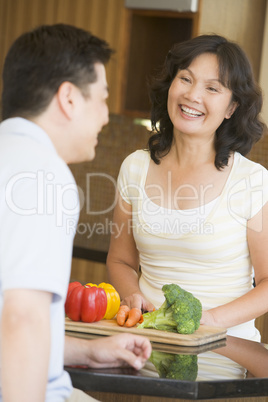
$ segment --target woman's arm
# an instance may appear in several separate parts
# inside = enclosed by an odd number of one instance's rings
[[[139,308],[145,311],[152,311],[154,307],[145,297],[139,289],[139,257],[132,231],[132,210],[131,205],[124,201],[120,195],[118,197],[118,201],[115,207],[113,221],[113,226],[115,229],[111,235],[110,247],[107,259],[107,265],[109,280],[112,285],[116,288],[120,295],[123,304],[127,304],[130,308],[135,307]]]
[[[251,261],[254,268],[256,287],[246,294],[231,302],[216,308],[203,312],[201,323],[203,324],[223,327],[227,328],[249,321],[262,315],[268,311],[268,300],[267,296],[268,292],[268,203],[267,203],[258,214],[248,221],[247,235]]]
[[[216,349],[212,352],[219,354],[228,358],[236,362],[240,365],[248,370],[248,375],[256,377],[268,377],[268,351],[263,345],[258,342],[252,341],[231,336],[227,336],[227,345],[224,347]]]

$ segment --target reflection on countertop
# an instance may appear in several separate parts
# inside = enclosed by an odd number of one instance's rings
[[[213,344],[207,345],[207,349],[211,348],[213,350],[200,351],[196,347],[196,351],[189,354],[188,348],[184,351],[181,347],[178,355],[174,349],[173,353],[153,350],[150,360],[146,363],[145,367],[141,370],[141,374],[145,376],[193,381],[229,380],[251,378],[255,377],[262,378],[268,378],[268,352],[267,345],[239,338],[228,336],[225,345],[221,346]],[[194,379],[192,374],[196,371],[196,375]],[[180,360],[175,358],[179,356]]]
[[[235,337],[227,336],[226,340],[219,342],[214,342],[201,347],[174,347],[170,349],[161,344],[153,343],[153,351],[157,356],[156,360],[152,359],[148,361],[143,369],[139,371],[129,368],[103,369],[99,370],[93,369],[67,368],[71,376],[74,385],[84,390],[115,393],[122,393],[130,395],[149,395],[157,397],[162,397],[186,399],[201,399],[267,396],[268,392],[268,348],[264,344]],[[190,369],[179,367],[186,363]],[[163,367],[158,365],[162,359]],[[174,364],[179,366],[174,370]],[[170,375],[170,367],[173,370]]]

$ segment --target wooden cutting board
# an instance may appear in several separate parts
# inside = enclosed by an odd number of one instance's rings
[[[153,342],[175,345],[186,346],[197,346],[206,344],[217,341],[226,337],[226,329],[201,325],[198,330],[191,334],[187,334],[187,335],[152,329],[140,329],[136,327],[126,328],[128,327],[122,327],[118,325],[115,319],[111,320],[103,320],[93,323],[76,322],[66,318],[65,325],[65,330],[74,332],[90,334],[107,335],[105,336],[121,333],[132,333],[145,336]]]
[[[159,351],[167,353],[180,354],[198,354],[203,353],[209,351],[213,351],[216,349],[221,348],[226,346],[226,338],[224,338],[216,341],[201,345],[193,346],[189,346],[173,345],[164,343],[152,342],[153,346],[153,350]],[[75,337],[83,339],[97,339],[104,336],[104,335],[84,333],[80,332],[72,331],[67,331],[66,329],[65,334],[68,336]]]

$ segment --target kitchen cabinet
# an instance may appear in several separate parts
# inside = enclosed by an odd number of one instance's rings
[[[168,51],[174,43],[184,41],[197,35],[198,13],[184,12],[176,12],[153,10],[146,10],[128,9],[126,17],[129,23],[125,24],[127,31],[125,34],[123,70],[121,85],[122,85],[122,96],[121,111],[126,114],[136,116],[142,116],[147,117],[150,109],[150,105],[147,88],[147,80],[163,63]]]

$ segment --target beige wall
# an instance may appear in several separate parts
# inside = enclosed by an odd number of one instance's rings
[[[262,42],[265,17],[266,0],[201,0],[200,11],[199,34],[214,33],[225,36],[229,39],[238,42],[247,54],[252,64],[256,79],[259,79],[259,70],[262,47]]]
[[[267,125],[268,125],[268,0],[265,1],[267,2],[266,9],[266,19],[264,35],[263,46],[260,75],[260,84],[263,90],[264,94],[264,103],[262,116]]]

